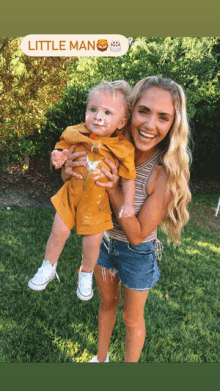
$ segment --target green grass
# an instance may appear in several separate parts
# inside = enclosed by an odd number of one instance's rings
[[[36,292],[29,289],[27,283],[42,262],[46,242],[49,235],[54,214],[53,209],[25,209],[12,206],[10,211],[0,207],[1,232],[0,237],[1,254],[0,267],[0,362],[86,362],[97,352],[97,330],[99,298],[95,282],[93,299],[88,302],[81,302],[76,296],[77,271],[81,261],[81,238],[72,233],[59,260],[58,270],[61,283],[56,280],[49,284],[45,291]],[[193,195],[193,200],[190,206],[190,213],[192,217],[183,232],[181,246],[175,249],[167,244],[165,234],[160,231],[159,236],[164,245],[163,259],[159,263],[161,274],[160,280],[150,292],[145,309],[146,331],[146,338],[140,362],[220,362],[220,338],[219,323],[220,315],[219,294],[220,270],[220,215],[214,217],[219,194],[204,193]],[[124,358],[125,327],[122,320],[122,311],[123,301],[121,301],[109,350],[111,361],[122,362]]]

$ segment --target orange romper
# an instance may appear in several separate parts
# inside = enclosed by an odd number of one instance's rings
[[[111,218],[111,212],[108,195],[105,189],[96,185],[90,174],[91,170],[91,166],[97,164],[96,168],[103,166],[110,171],[110,169],[103,160],[106,157],[115,163],[115,156],[119,161],[119,167],[118,172],[119,176],[129,179],[136,179],[136,174],[134,160],[134,146],[122,133],[122,131],[116,131],[116,137],[95,137],[95,140],[88,137],[92,134],[87,129],[83,123],[78,125],[67,127],[60,137],[60,141],[55,145],[55,149],[69,149],[71,145],[78,144],[75,151],[82,151],[86,150],[89,159],[87,167],[76,167],[74,171],[83,175],[84,180],[73,177],[65,183],[62,187],[51,199],[52,204],[67,226],[71,229],[76,226],[76,232],[83,235],[99,233],[114,227]],[[101,182],[108,182],[107,178],[101,180]]]

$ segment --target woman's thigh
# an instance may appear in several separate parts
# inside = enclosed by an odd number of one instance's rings
[[[102,305],[106,310],[110,310],[114,307],[115,307],[119,304],[121,297],[121,285],[120,281],[118,277],[118,273],[113,273],[112,270],[103,269],[100,265],[96,265],[94,270],[94,274],[99,292],[101,300]]]
[[[125,286],[124,287],[124,298],[123,315],[123,319],[126,326],[130,327],[134,327],[141,321],[143,321],[144,317],[144,309],[149,291],[150,290],[142,291],[138,291],[130,289]]]

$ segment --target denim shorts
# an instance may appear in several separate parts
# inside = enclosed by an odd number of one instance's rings
[[[155,254],[155,244],[156,240],[142,243],[134,246],[129,243],[116,240],[109,237],[105,234],[101,245],[99,258],[97,263],[101,268],[111,271],[114,276],[117,272],[119,278],[126,287],[138,291],[145,291],[153,287],[159,279],[160,273]]]

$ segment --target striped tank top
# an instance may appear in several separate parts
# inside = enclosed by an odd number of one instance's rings
[[[153,171],[155,167],[160,161],[160,151],[157,151],[148,161],[141,165],[136,167],[136,177],[135,182],[136,186],[134,203],[135,215],[137,216],[142,206],[146,200],[148,196],[146,192],[148,182]],[[128,242],[128,240],[123,231],[115,216],[113,209],[112,212],[112,219],[114,228],[107,231],[108,236],[119,241]],[[146,238],[145,238],[143,242],[147,242],[157,238],[157,228]],[[120,187],[122,187],[120,181],[119,183]]]

